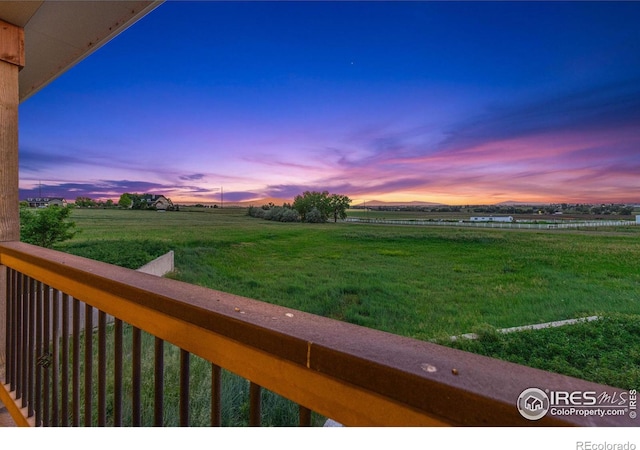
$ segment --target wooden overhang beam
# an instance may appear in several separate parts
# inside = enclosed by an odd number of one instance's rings
[[[0,21],[0,160],[3,164],[0,164],[0,241],[15,241],[19,240],[20,231],[19,226],[19,176],[18,153],[18,116],[19,94],[19,71],[25,65],[24,38],[24,29],[4,21]]]

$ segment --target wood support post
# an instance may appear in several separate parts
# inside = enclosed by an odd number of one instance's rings
[[[24,65],[24,29],[0,20],[0,241],[18,241],[20,237],[19,208],[19,184],[18,139],[19,71]],[[0,375],[4,382],[4,371],[6,351],[6,321],[5,317],[6,307],[6,267],[0,265]]]
[[[18,120],[19,90],[18,76],[20,68],[24,65],[24,32],[22,28],[0,21],[0,241],[15,241],[20,239],[19,211]]]

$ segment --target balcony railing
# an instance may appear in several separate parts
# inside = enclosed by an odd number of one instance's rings
[[[144,424],[140,384],[153,384],[153,425],[161,426],[169,402],[176,401],[181,425],[190,426],[190,401],[200,393],[190,390],[190,362],[193,354],[211,364],[210,425],[221,424],[221,370],[229,371],[250,381],[250,425],[261,425],[260,393],[264,388],[299,405],[299,425],[309,425],[312,411],[347,426],[533,426],[632,426],[636,423],[627,416],[593,417],[547,415],[536,421],[526,420],[515,407],[518,397],[526,388],[537,387],[551,391],[624,393],[617,389],[358,326],[164,278],[154,276],[18,242],[0,243],[0,263],[3,267],[6,298],[0,298],[0,362],[7,361],[0,371],[0,397],[19,426],[138,426]],[[165,396],[163,350],[165,342],[179,347],[179,396]],[[131,339],[131,370],[123,370],[123,340]],[[151,350],[141,344],[143,332],[154,336]],[[123,395],[123,382],[132,389]],[[132,412],[123,419],[124,408]]]

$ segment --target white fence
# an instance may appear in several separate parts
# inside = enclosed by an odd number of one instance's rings
[[[609,220],[587,221],[559,221],[539,223],[523,222],[475,222],[459,221],[437,220],[409,220],[366,218],[346,218],[343,222],[354,223],[383,224],[390,225],[408,225],[431,226],[454,226],[459,227],[492,228],[527,229],[561,229],[595,227],[630,226],[639,225],[640,223],[632,220]]]

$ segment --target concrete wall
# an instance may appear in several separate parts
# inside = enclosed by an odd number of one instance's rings
[[[163,276],[169,273],[174,271],[174,253],[175,252],[171,251],[166,254],[160,257],[137,269],[137,271],[153,275],[159,276]]]

